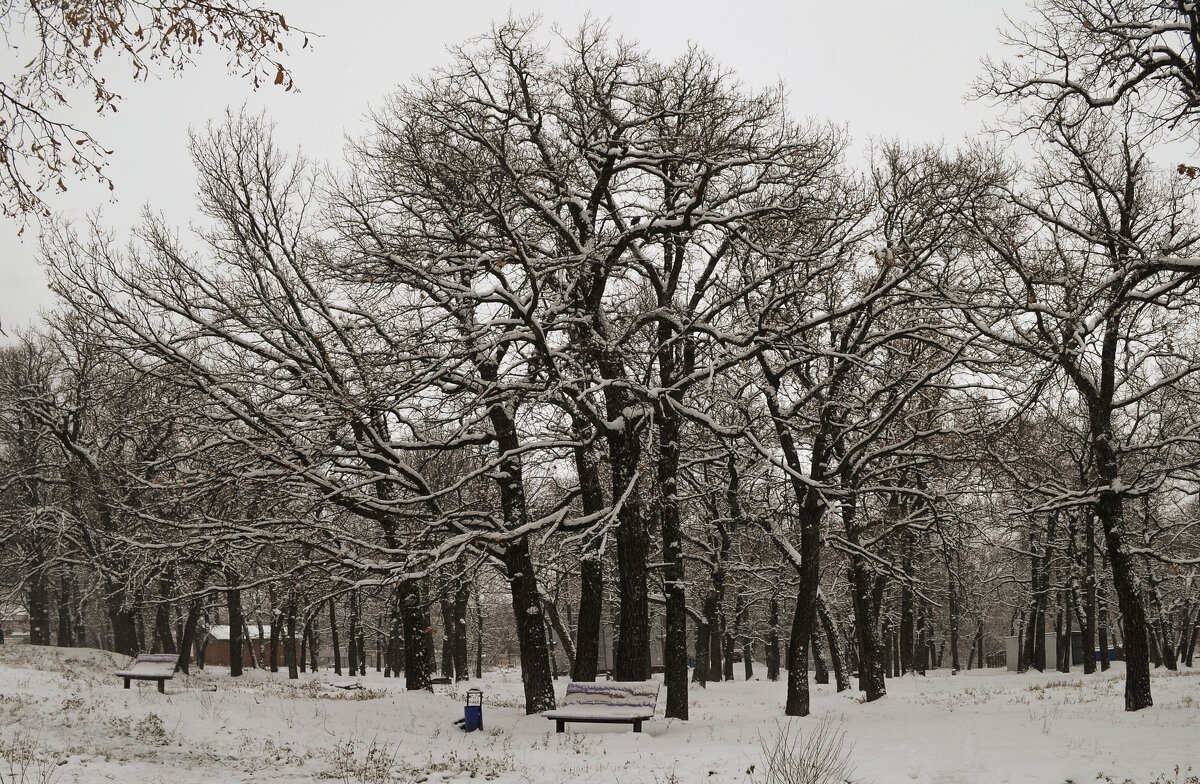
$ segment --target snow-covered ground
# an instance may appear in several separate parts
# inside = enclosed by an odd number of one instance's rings
[[[461,694],[404,693],[402,683],[369,671],[359,692],[330,687],[355,681],[325,673],[289,683],[285,675],[252,671],[236,681],[218,669],[168,682],[165,697],[148,682],[126,691],[110,672],[126,661],[100,651],[0,646],[0,781],[9,782],[14,768],[24,767],[27,782],[119,782],[129,784],[212,782],[465,782],[474,780],[527,784],[583,782],[643,783],[764,782],[761,742],[775,738],[782,723],[783,682],[719,683],[691,691],[691,722],[650,721],[640,736],[624,726],[568,725],[568,733],[556,736],[553,723],[521,711],[519,672],[502,670],[485,677],[484,731],[465,734],[452,725],[462,714]],[[831,686],[815,686],[814,714],[834,716],[853,750],[854,778],[862,782],[1093,782],[1099,774],[1148,783],[1178,766],[1200,768],[1200,672],[1154,673],[1155,708],[1134,714],[1123,713],[1120,665],[1106,675],[1014,674],[994,670],[890,679],[887,699],[860,705],[854,693],[835,694]],[[802,731],[816,723],[810,718],[790,721]]]

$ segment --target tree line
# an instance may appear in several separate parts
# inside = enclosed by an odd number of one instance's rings
[[[528,713],[552,708],[558,655],[576,680],[594,680],[609,624],[615,679],[646,680],[661,658],[669,717],[687,719],[689,686],[733,679],[738,658],[750,677],[759,651],[770,678],[787,677],[786,714],[809,714],[809,672],[878,700],[898,674],[996,664],[1004,636],[1018,636],[1022,666],[1071,668],[1071,654],[1044,660],[1048,629],[1067,652],[1078,624],[1088,672],[1119,638],[1126,665],[1126,709],[1151,706],[1150,667],[1191,665],[1197,630],[1196,436],[1200,259],[1194,169],[1162,169],[1151,157],[1171,132],[1140,87],[1096,97],[1115,69],[1172,68],[1158,59],[1095,63],[1094,20],[1077,24],[1075,46],[1044,44],[1083,3],[1044,3],[1045,24],[1013,32],[1036,65],[987,67],[978,91],[1011,101],[1006,127],[1031,147],[1024,157],[993,141],[948,148],[881,143],[857,157],[842,127],[795,120],[781,88],[751,90],[696,48],[667,62],[591,23],[549,44],[534,23],[514,19],[454,51],[449,65],[387,97],[337,175],[278,145],[266,118],[235,112],[191,135],[199,219],[184,233],[150,210],[130,237],[93,224],[52,226],[42,247],[59,308],[0,355],[0,576],[23,595],[45,643],[77,643],[100,640],[130,655],[150,644],[186,648],[216,603],[241,637],[246,596],[263,608],[296,676],[296,643],[316,648],[315,623],[336,635],[348,615],[351,668],[372,641],[410,689],[428,688],[438,660],[430,632],[437,617],[446,631],[441,671],[468,676],[470,604],[483,627],[482,594],[509,602]],[[103,608],[109,628],[88,638],[76,611],[85,600]],[[1095,79],[1055,80],[1060,69],[1090,67]],[[1177,94],[1162,69],[1137,81]],[[1191,6],[1161,6],[1170,19],[1193,19]],[[1172,122],[1191,120],[1188,92]]]

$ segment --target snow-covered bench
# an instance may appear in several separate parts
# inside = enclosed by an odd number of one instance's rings
[[[178,659],[176,654],[140,654],[128,669],[115,672],[116,676],[123,678],[125,689],[129,689],[131,680],[156,680],[159,693],[165,693],[165,681],[173,678]]]
[[[565,695],[557,709],[542,712],[542,716],[556,721],[556,732],[563,733],[565,722],[599,723],[632,723],[634,732],[641,732],[642,722],[654,716],[659,690],[659,683],[652,681],[624,682],[614,681],[594,682],[569,682]]]

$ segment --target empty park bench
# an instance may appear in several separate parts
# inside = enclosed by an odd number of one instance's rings
[[[556,721],[556,732],[563,733],[567,722],[596,723],[632,723],[634,732],[641,732],[642,722],[654,716],[659,690],[659,683],[652,681],[624,682],[616,681],[570,682],[560,706],[556,709],[542,712],[542,716]]]
[[[133,663],[128,669],[115,672],[116,676],[123,678],[125,689],[129,689],[131,680],[156,680],[159,693],[165,693],[165,681],[173,678],[178,659],[176,654],[139,654]]]

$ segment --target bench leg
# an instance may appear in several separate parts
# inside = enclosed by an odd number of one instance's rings
[[[636,733],[641,733],[642,720],[638,719],[633,720],[633,731]]]
[[[123,679],[124,683],[124,689],[128,690],[129,688],[130,690],[130,680],[129,678],[125,678]]]
[[[165,694],[165,680],[161,679],[158,682],[158,690],[160,694]]]
[[[565,730],[565,721],[561,719],[556,719],[556,733],[563,733]]]

